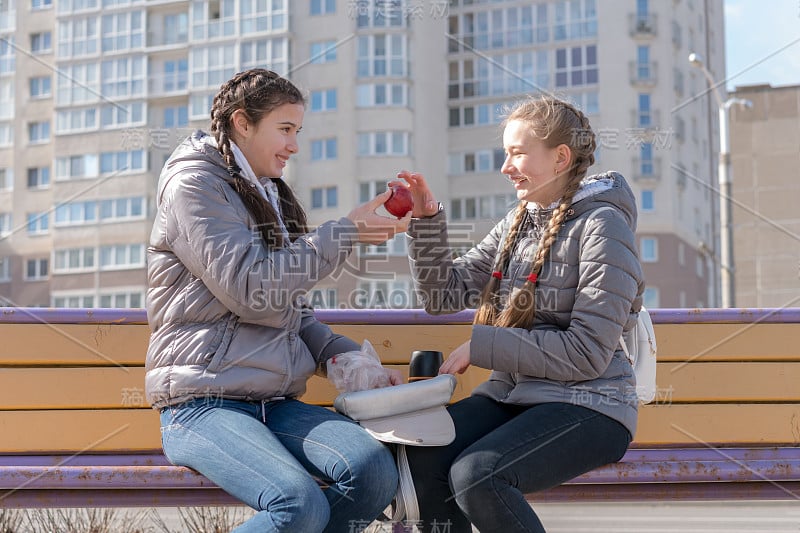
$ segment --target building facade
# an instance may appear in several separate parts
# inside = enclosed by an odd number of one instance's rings
[[[768,85],[736,87],[731,96],[748,100],[753,105],[749,108],[732,107],[731,122],[731,158],[733,193],[732,221],[734,241],[735,307],[761,307],[774,308],[797,307],[800,301],[800,217],[797,205],[800,200],[800,181],[797,176],[800,165],[800,86],[772,87]]]
[[[718,130],[704,75],[688,63],[689,52],[701,52],[715,78],[724,79],[722,0],[623,1],[601,7],[598,0],[541,1],[435,0],[380,1],[352,0],[158,0],[10,0],[0,4],[0,295],[8,305],[135,307],[144,305],[146,244],[155,209],[154,190],[160,168],[172,149],[193,127],[207,128],[211,98],[221,83],[246,67],[267,67],[287,76],[309,94],[300,152],[290,163],[285,176],[306,206],[312,225],[341,215],[378,193],[401,168],[422,171],[447,209],[454,248],[464,251],[482,236],[516,203],[512,188],[499,172],[503,157],[500,123],[506,107],[527,94],[545,92],[569,99],[585,110],[598,136],[597,164],[589,171],[618,170],[629,179],[640,205],[638,236],[648,287],[645,304],[651,307],[714,307],[717,298],[716,157]],[[317,307],[414,307],[403,235],[383,245],[361,247],[344,267],[309,294]]]

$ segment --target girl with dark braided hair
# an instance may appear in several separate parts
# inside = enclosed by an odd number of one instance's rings
[[[476,388],[471,396],[448,407],[456,428],[456,441],[445,447],[408,447],[408,457],[417,492],[424,533],[449,522],[449,532],[472,532],[472,525],[482,532],[541,532],[545,529],[524,495],[554,487],[592,469],[621,459],[635,433],[638,406],[633,369],[618,344],[622,332],[634,326],[644,287],[634,236],[637,215],[634,197],[624,178],[615,172],[587,176],[587,170],[594,162],[595,138],[587,118],[571,104],[545,95],[520,101],[504,121],[503,144],[506,155],[501,171],[514,186],[519,203],[475,248],[452,260],[445,217],[421,174],[402,171],[397,177],[413,192],[415,208],[409,230],[409,252],[415,284],[427,312],[438,315],[477,306],[470,339],[450,353],[439,373],[462,373],[471,365],[492,370],[488,380]]]
[[[300,203],[281,177],[288,160],[298,151],[297,136],[304,118],[304,97],[292,83],[271,71],[256,69],[237,74],[220,88],[211,109],[211,136],[197,130],[177,148],[165,165],[158,184],[157,213],[148,249],[148,320],[152,331],[146,362],[146,394],[153,407],[160,410],[164,453],[172,463],[195,469],[256,511],[236,532],[359,532],[383,511],[395,495],[399,476],[391,452],[353,421],[323,407],[306,404],[298,400],[312,374],[325,375],[326,361],[337,354],[359,350],[361,345],[330,330],[315,319],[313,311],[305,302],[304,293],[344,262],[357,242],[379,244],[408,226],[410,215],[398,221],[377,215],[374,210],[389,198],[389,190],[337,220],[326,222],[311,231]],[[388,382],[396,385],[404,380],[398,371],[385,369]]]

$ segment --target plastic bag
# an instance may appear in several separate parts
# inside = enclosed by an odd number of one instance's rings
[[[362,344],[361,350],[342,353],[332,357],[326,362],[328,379],[332,382],[339,392],[351,392],[384,387],[391,385],[388,373],[382,365],[378,356],[370,342],[365,339]]]

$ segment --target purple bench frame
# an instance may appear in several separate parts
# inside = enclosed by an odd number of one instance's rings
[[[677,448],[631,448],[620,462],[599,468],[553,489],[532,495],[536,501],[616,501],[635,500],[800,499],[800,447]],[[60,456],[0,455],[0,508],[141,506],[222,505],[239,503],[203,476],[187,468],[170,465],[162,454],[131,453]],[[147,316],[143,310],[101,309],[0,308],[0,323],[50,323],[145,324]],[[800,323],[800,308],[787,309],[657,309],[650,312],[655,324],[714,323]],[[470,323],[472,311],[442,316],[430,316],[420,310],[319,310],[316,316],[328,324],[443,324]]]

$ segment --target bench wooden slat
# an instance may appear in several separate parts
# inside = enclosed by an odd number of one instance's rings
[[[37,367],[33,368],[5,368],[0,373],[0,410],[31,409],[72,409],[89,408],[100,409],[149,407],[144,398],[144,369],[140,367],[102,367],[68,368]],[[800,364],[785,362],[754,363],[725,362],[721,363],[658,363],[659,402],[690,403],[796,402],[800,401]],[[338,393],[328,380],[314,376],[309,383],[307,393],[301,398],[308,403],[330,406]],[[489,375],[487,370],[471,368],[465,376],[461,376],[453,401],[463,398]],[[388,365],[401,371],[407,379],[408,365]]]
[[[160,437],[158,413],[151,409],[119,409],[115,410],[0,411],[0,449],[4,453],[42,453],[90,451],[97,452],[112,452],[126,450],[132,453],[160,449]],[[700,446],[706,443],[736,443],[761,445],[800,444],[800,404],[716,404],[694,405],[646,405],[640,410],[639,427],[634,443],[639,446],[678,445]]]
[[[727,402],[741,403],[746,402],[800,402],[800,364],[793,362],[721,362],[719,363],[659,363],[657,369],[658,388],[663,399],[670,399],[674,403]]]
[[[0,324],[0,336],[3,340],[3,349],[0,353],[0,366],[69,365],[96,365],[103,366],[126,365],[143,365],[149,339],[149,325],[72,324]]]
[[[4,348],[0,354],[0,366],[71,365],[87,365],[110,366],[118,364],[139,366],[143,365],[149,337],[148,325],[66,324],[11,324],[1,323],[0,337],[4,339]],[[659,324],[655,326],[659,349],[659,362],[696,361],[800,361],[800,343],[785,342],[798,335],[800,324]],[[359,341],[368,338],[385,363],[406,363],[414,349],[437,349],[447,354],[467,339],[470,331],[470,325],[333,325],[333,330]]]
[[[787,341],[800,335],[800,323],[726,324],[700,323],[702,324],[659,324],[654,327],[658,344],[658,361],[732,361],[773,360],[800,361],[800,343]]]

